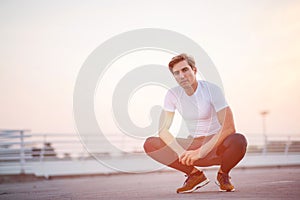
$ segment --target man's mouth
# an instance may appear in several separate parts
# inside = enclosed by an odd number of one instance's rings
[[[189,82],[186,80],[184,80],[180,82],[181,84]]]

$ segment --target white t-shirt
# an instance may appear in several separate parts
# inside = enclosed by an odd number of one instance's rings
[[[217,112],[224,108],[228,106],[222,91],[217,85],[210,83],[206,81],[198,81],[198,85],[196,90],[193,95],[189,96],[185,93],[184,89],[180,86],[169,89],[166,95],[164,103],[164,110],[171,112],[173,112],[177,109],[184,119],[191,136],[196,137],[202,136],[206,136],[217,133],[221,127],[217,117]]]

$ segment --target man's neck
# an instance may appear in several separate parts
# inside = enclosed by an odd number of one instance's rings
[[[197,89],[198,85],[198,81],[196,80],[191,86],[187,87],[184,88],[186,94],[189,96],[193,95]]]

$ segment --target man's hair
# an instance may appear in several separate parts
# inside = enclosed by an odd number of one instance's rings
[[[184,53],[180,54],[172,58],[172,59],[169,63],[169,69],[172,73],[173,72],[172,70],[175,64],[179,63],[180,62],[185,60],[189,65],[189,67],[190,65],[192,69],[196,68],[195,63],[195,62],[194,58]]]

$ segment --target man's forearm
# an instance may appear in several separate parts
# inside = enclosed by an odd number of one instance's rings
[[[213,148],[218,146],[223,142],[226,137],[234,133],[234,130],[229,129],[225,131],[223,130],[222,130],[218,133],[213,136],[210,140],[201,146],[199,152],[201,157],[205,157]]]
[[[220,145],[221,145],[221,144],[225,139],[226,138],[230,135],[235,133],[235,129],[230,128],[225,130],[221,129],[220,133],[219,131],[219,136],[217,137],[218,139],[215,144],[216,147]]]
[[[177,141],[173,136],[168,130],[162,130],[159,134],[159,136],[166,144],[167,145],[179,156],[185,152],[186,150],[181,147],[178,143]]]

